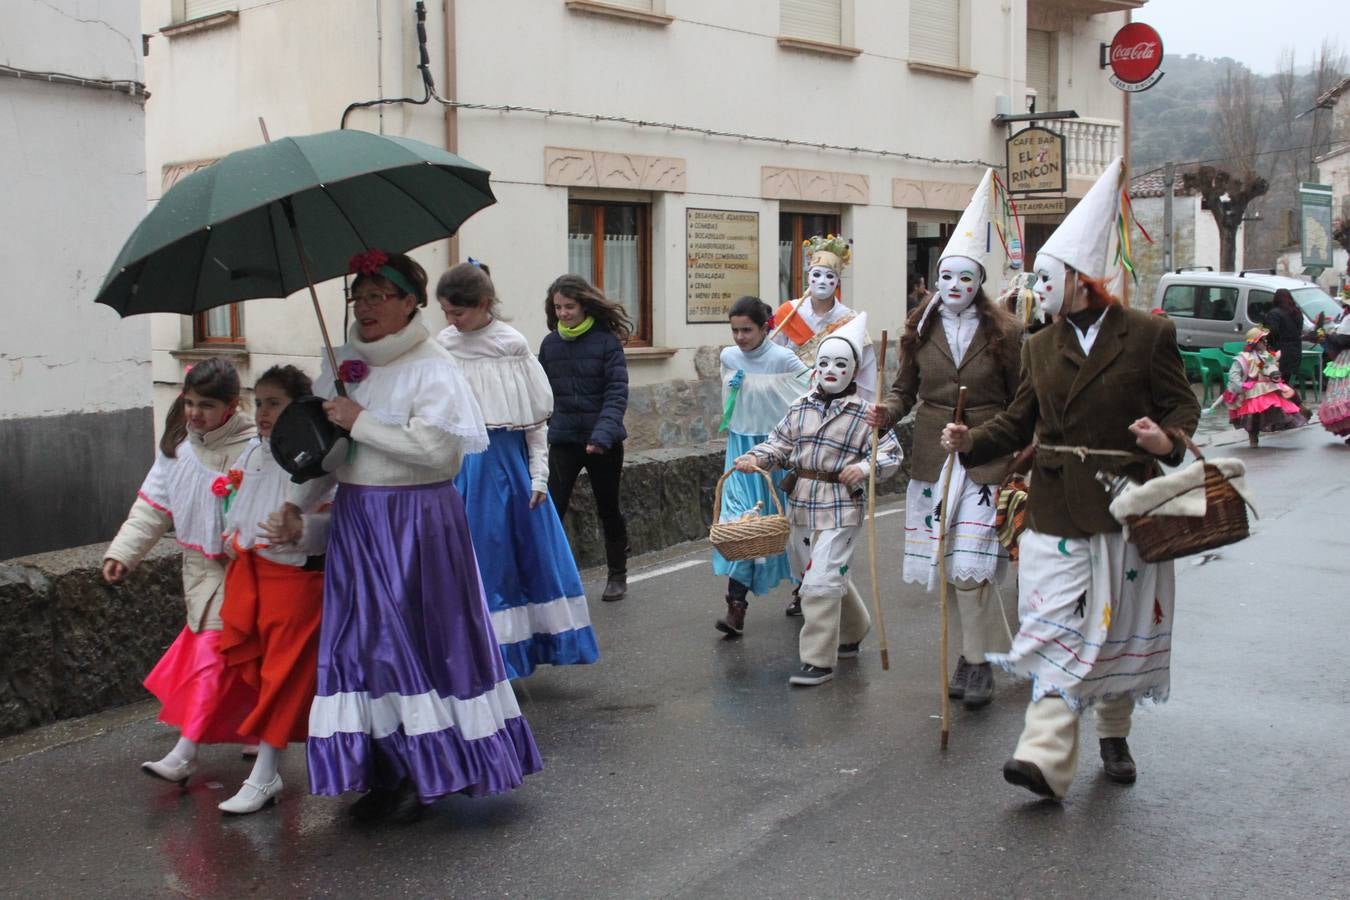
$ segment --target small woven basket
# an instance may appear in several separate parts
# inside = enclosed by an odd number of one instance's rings
[[[1218,468],[1204,461],[1204,456],[1188,435],[1178,430],[1174,434],[1182,439],[1196,458],[1204,464],[1205,478],[1204,486],[1207,504],[1205,516],[1177,516],[1144,514],[1127,518],[1131,540],[1136,546],[1143,562],[1157,563],[1207,551],[1243,540],[1250,535],[1246,502]]]
[[[731,468],[721,476],[716,484],[713,515],[714,522],[709,533],[709,539],[724,558],[731,561],[773,556],[782,553],[785,549],[790,528],[771,478],[762,468],[755,471],[767,482],[776,510],[775,514],[758,516],[736,521],[720,522],[723,484],[736,470]]]

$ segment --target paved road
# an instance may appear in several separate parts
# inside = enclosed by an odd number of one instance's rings
[[[1209,558],[1180,564],[1173,699],[1139,712],[1132,741],[1142,774],[1133,788],[1105,782],[1090,742],[1067,803],[1041,802],[1002,783],[999,771],[1020,727],[1026,689],[1002,681],[995,705],[977,714],[956,713],[949,752],[939,754],[935,603],[901,584],[893,564],[882,575],[893,668],[882,672],[874,642],[829,685],[791,690],[784,681],[795,664],[795,621],[783,617],[780,596],[753,604],[744,640],[723,642],[712,628],[721,589],[696,545],[644,560],[628,601],[592,606],[604,658],[596,667],[540,672],[519,688],[547,767],[513,795],[482,800],[451,798],[416,826],[362,829],[344,820],[344,801],[306,796],[303,754],[293,749],[282,770],[290,789],[277,808],[257,816],[224,821],[214,808],[247,773],[247,764],[225,748],[207,749],[200,774],[185,793],[140,775],[136,764],[164,753],[173,741],[144,705],[0,742],[0,890],[9,896],[794,897],[1325,897],[1350,894],[1346,813],[1350,806],[1344,599],[1350,582],[1350,450],[1312,428],[1230,450],[1248,462],[1262,515],[1253,538]],[[879,523],[883,547],[896,548],[903,518],[892,505]]]

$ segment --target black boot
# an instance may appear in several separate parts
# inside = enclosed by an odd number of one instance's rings
[[[948,687],[948,697],[952,699],[962,699],[965,695],[966,687],[972,665],[967,661],[964,655],[960,655],[957,666],[950,680]]]
[[[1121,784],[1132,784],[1136,781],[1137,773],[1136,766],[1129,750],[1126,737],[1099,738],[1100,751],[1105,773],[1111,781]]]
[[[607,541],[605,546],[608,571],[608,580],[601,597],[602,601],[611,602],[623,600],[626,595],[627,585],[627,539],[622,539],[611,541]]]
[[[970,665],[963,695],[963,704],[966,709],[974,710],[987,705],[992,701],[994,690],[994,682],[992,670],[992,664],[985,662]]]
[[[731,637],[739,637],[743,632],[746,613],[748,606],[747,596],[749,591],[747,586],[734,579],[728,579],[728,592],[726,596],[727,610],[726,616],[716,622],[715,626],[718,630]]]

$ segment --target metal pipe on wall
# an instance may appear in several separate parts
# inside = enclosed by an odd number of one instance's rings
[[[444,33],[445,37],[444,62],[443,96],[451,100],[458,99],[457,79],[456,8],[456,0],[443,0]],[[449,152],[458,154],[458,131],[457,106],[445,105],[443,109],[446,138],[446,148]],[[448,239],[447,257],[448,265],[453,266],[459,261],[459,240],[457,232]]]

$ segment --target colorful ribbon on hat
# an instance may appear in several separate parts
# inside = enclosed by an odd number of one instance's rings
[[[1127,191],[1122,188],[1120,208],[1116,224],[1118,236],[1118,244],[1115,262],[1125,268],[1130,274],[1134,283],[1138,284],[1138,275],[1135,267],[1130,238],[1130,222],[1135,225],[1149,244],[1155,243],[1152,238],[1139,222],[1135,214]]]

